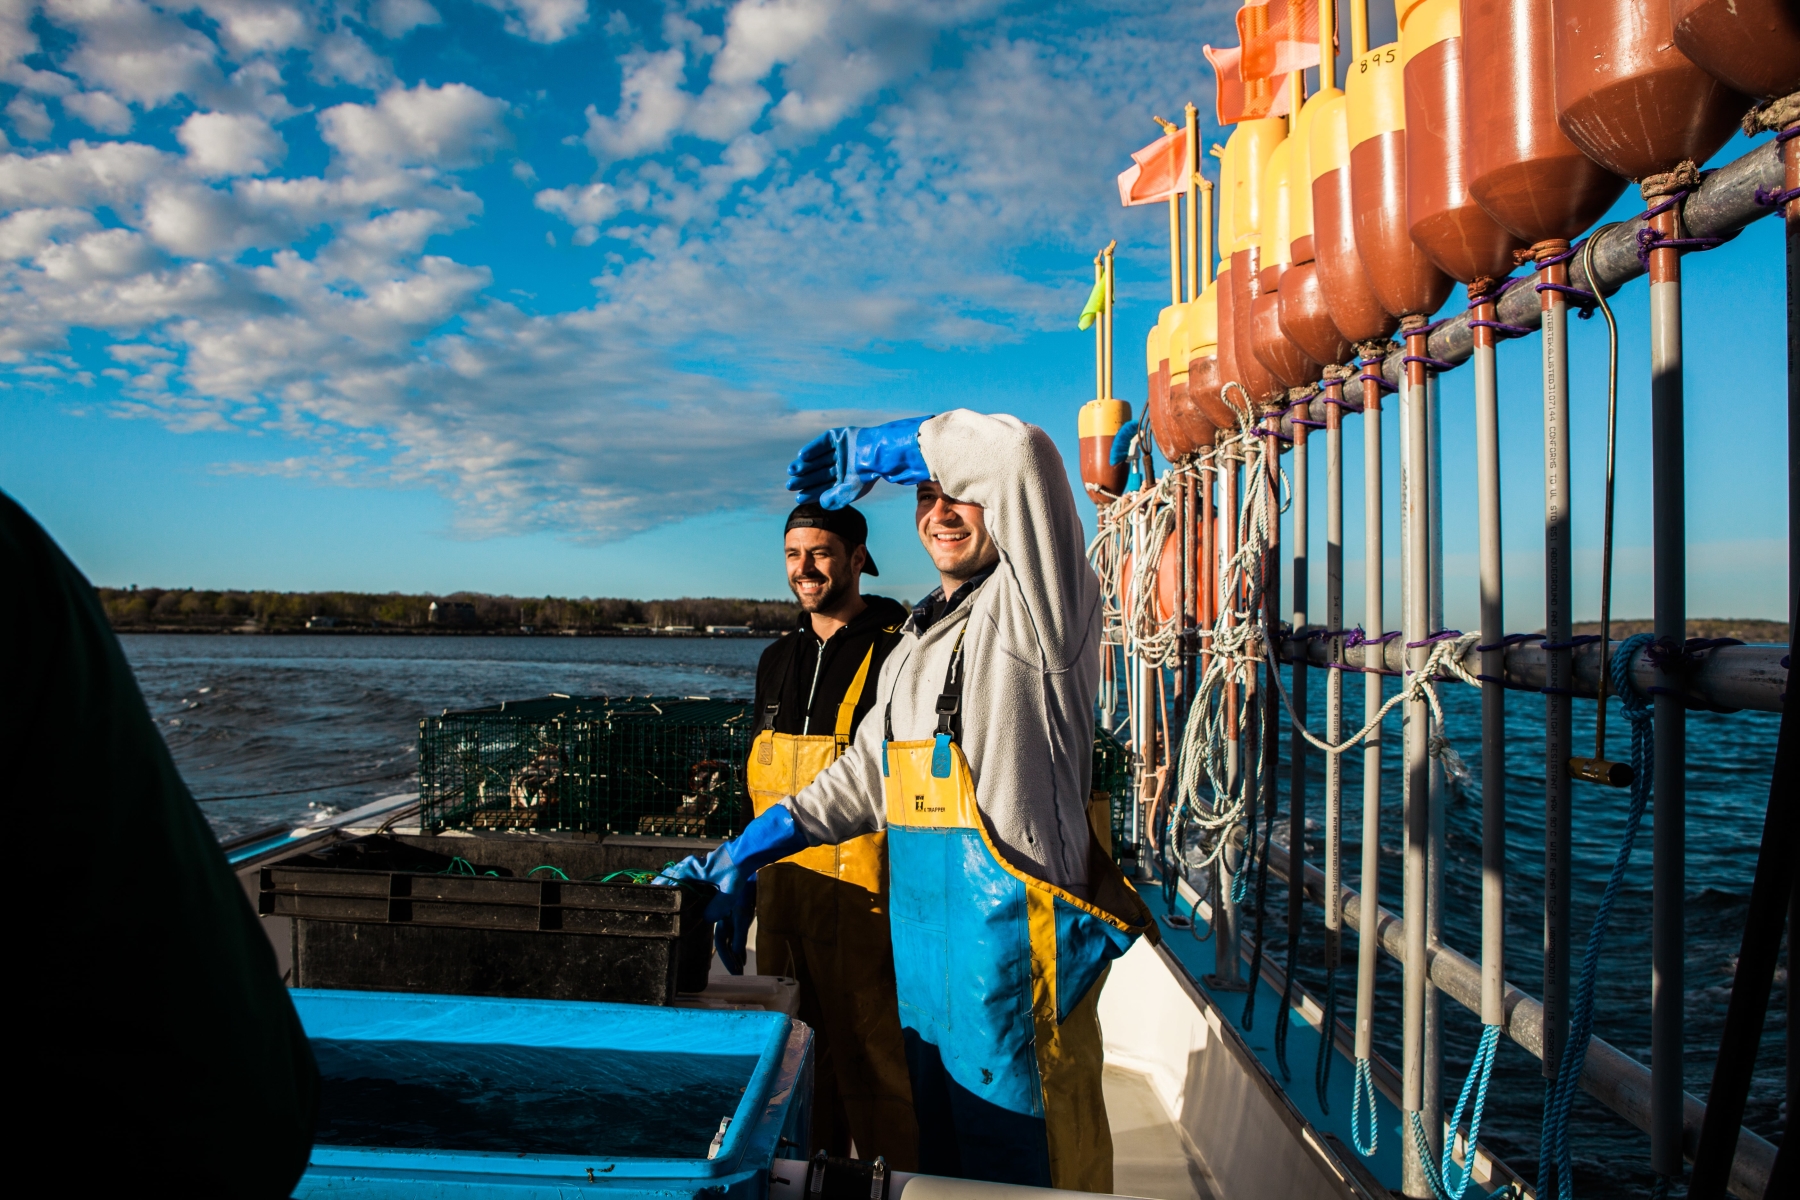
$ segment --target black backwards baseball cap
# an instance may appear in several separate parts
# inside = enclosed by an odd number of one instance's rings
[[[858,545],[865,548],[865,565],[862,571],[871,576],[878,576],[879,572],[871,554],[866,550],[867,522],[863,515],[853,507],[847,506],[840,509],[828,509],[817,503],[806,503],[795,506],[785,524],[784,533],[797,528],[815,528],[838,535],[853,551]]]

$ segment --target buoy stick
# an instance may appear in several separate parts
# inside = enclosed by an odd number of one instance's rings
[[[1569,774],[1572,666],[1568,645],[1571,635],[1571,609],[1568,446],[1569,426],[1566,294],[1557,289],[1568,286],[1567,243],[1552,241],[1536,245],[1542,275],[1541,308],[1544,413],[1545,631],[1548,650],[1546,665],[1545,710],[1545,816],[1543,1000],[1545,1009],[1543,1075],[1552,1079],[1562,1055],[1569,1013],[1571,823]]]
[[[1428,741],[1431,711],[1422,695],[1403,700],[1403,909],[1407,927],[1403,981],[1403,1111],[1418,1114],[1428,1135],[1436,1126],[1433,1113],[1427,1112],[1425,1034],[1428,983],[1428,860],[1430,837],[1430,764]],[[1429,533],[1426,374],[1423,362],[1408,361],[1401,394],[1401,528],[1403,553],[1402,628],[1408,674],[1422,671],[1429,652]],[[1403,1191],[1409,1196],[1429,1196],[1417,1150],[1410,1139],[1403,1138]],[[1405,322],[1408,359],[1425,356],[1425,318],[1410,315]]]
[[[1105,399],[1105,337],[1106,317],[1104,302],[1103,309],[1095,323],[1096,383],[1096,400]],[[1101,254],[1094,257],[1095,284],[1102,284],[1104,267]]]
[[[1366,54],[1369,48],[1367,0],[1351,0],[1350,9],[1350,18],[1353,61]]]
[[[1666,1178],[1680,1178],[1684,1171],[1683,1120],[1684,913],[1685,909],[1685,704],[1677,657],[1658,667],[1654,699],[1654,778],[1651,1060],[1651,1169]],[[1685,578],[1684,379],[1680,249],[1658,246],[1649,251],[1650,311],[1653,555],[1653,633],[1661,644],[1677,648],[1685,645]],[[1652,228],[1665,239],[1681,237],[1678,201],[1652,218]],[[1664,197],[1645,188],[1645,202],[1655,208]]]
[[[1370,637],[1381,637],[1384,617],[1381,398],[1378,361],[1362,368],[1364,479],[1365,574],[1364,625]],[[1378,726],[1363,743],[1363,799],[1359,888],[1365,911],[1379,911],[1380,884],[1381,750],[1383,731]],[[1372,1022],[1379,940],[1371,927],[1359,928],[1355,1058],[1362,1063],[1372,1059]],[[1382,676],[1377,671],[1364,674],[1364,720],[1372,721],[1384,702]],[[1379,356],[1373,352],[1359,356],[1364,363]]]
[[[1199,210],[1197,108],[1190,102],[1185,107],[1187,198],[1187,280],[1186,299],[1192,301],[1198,297],[1200,286],[1200,247],[1198,238]]]
[[[1503,1025],[1506,813],[1504,657],[1502,527],[1499,458],[1496,337],[1491,325],[1475,327],[1474,373],[1478,509],[1480,642],[1482,689],[1482,935],[1480,1016],[1483,1025]],[[1490,292],[1476,307],[1476,320],[1495,322],[1496,307]]]
[[[1115,299],[1114,254],[1116,243],[1114,239],[1103,249],[1105,294],[1104,301],[1104,380],[1105,398],[1112,398],[1114,394],[1114,341]]]
[[[1326,466],[1325,608],[1324,623],[1333,632],[1343,628],[1343,502],[1342,421],[1343,380],[1335,375],[1325,380]],[[1325,757],[1325,968],[1329,976],[1341,961],[1342,916],[1341,845],[1342,831],[1342,754],[1329,752]],[[1337,746],[1342,740],[1342,709],[1343,671],[1332,665],[1326,673],[1326,741]],[[1335,633],[1329,641],[1331,664],[1343,662],[1343,636]]]
[[[1319,20],[1319,40],[1320,60],[1318,81],[1320,92],[1336,87],[1335,63],[1336,47],[1336,0],[1320,0],[1318,16]]]

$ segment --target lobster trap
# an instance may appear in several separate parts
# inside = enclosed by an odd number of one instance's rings
[[[1091,797],[1096,800],[1104,796],[1108,803],[1112,850],[1115,858],[1135,856],[1135,847],[1128,842],[1132,799],[1132,776],[1130,754],[1126,747],[1103,728],[1096,727],[1092,763]]]
[[[740,831],[750,816],[744,770],[754,733],[750,701],[657,697],[552,697],[424,718],[420,724],[421,818],[427,833],[451,829],[677,836],[723,838]]]

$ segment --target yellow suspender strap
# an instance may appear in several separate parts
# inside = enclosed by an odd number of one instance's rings
[[[871,645],[839,706],[835,730],[835,739],[840,753],[849,745],[856,708],[866,684],[875,646]]]

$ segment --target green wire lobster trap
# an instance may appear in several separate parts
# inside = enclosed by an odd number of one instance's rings
[[[744,772],[754,732],[750,701],[668,697],[553,697],[426,717],[420,723],[421,816],[424,832],[471,829],[723,838],[740,831],[750,816]]]
[[[1103,793],[1109,802],[1112,853],[1116,859],[1132,848],[1127,846],[1132,788],[1130,755],[1126,747],[1105,730],[1097,727],[1095,733],[1092,766],[1091,796],[1097,801]]]

